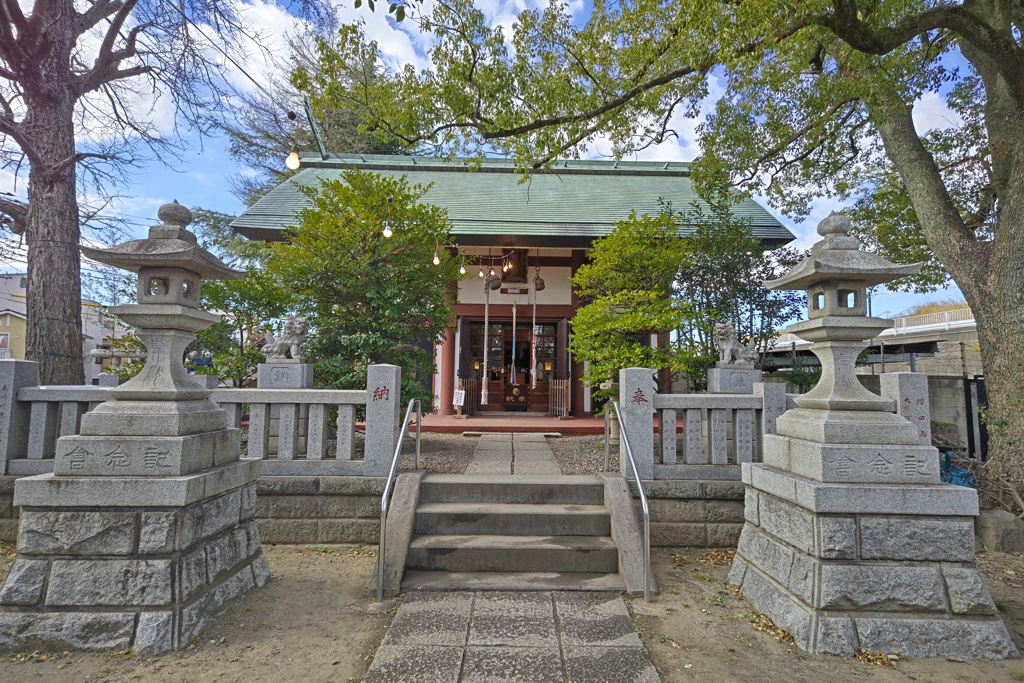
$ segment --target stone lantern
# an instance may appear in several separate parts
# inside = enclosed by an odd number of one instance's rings
[[[866,390],[856,375],[855,364],[867,341],[892,325],[891,321],[866,316],[866,288],[919,272],[921,264],[898,266],[861,249],[847,218],[833,213],[817,227],[823,239],[813,246],[811,255],[782,277],[764,284],[770,289],[807,290],[809,317],[785,330],[809,341],[822,366],[822,378],[810,392],[794,399],[797,406],[776,419],[776,434],[763,434],[763,463],[741,465],[745,491],[745,523],[730,577],[756,608],[792,634],[798,647],[816,653],[850,655],[860,648],[909,655],[1001,658],[1017,654],[974,563],[974,517],[979,513],[976,490],[940,483],[938,451],[930,445],[926,378],[913,372],[882,375],[883,397]],[[920,427],[898,412],[913,413],[892,399],[904,385],[915,387],[914,399],[905,392],[904,401],[919,404]]]
[[[197,244],[196,236],[186,229],[193,216],[187,208],[175,202],[162,206],[157,213],[162,223],[149,229],[149,237],[104,249],[82,247],[83,254],[93,260],[138,273],[137,303],[111,307],[108,311],[135,328],[147,351],[146,362],[140,373],[124,384],[110,389],[111,400],[82,416],[80,436],[59,440],[54,474],[69,475],[111,474],[151,476],[181,475],[239,459],[240,429],[228,429],[226,413],[209,398],[210,390],[187,372],[182,361],[186,349],[198,332],[218,322],[221,317],[198,308],[202,279],[240,279],[245,273],[231,269]],[[116,440],[128,436],[132,441],[120,445],[129,455],[123,462],[109,462],[105,457],[85,457],[82,452],[99,453],[108,450],[103,438]]]
[[[160,224],[150,229],[148,237],[106,249],[81,248],[91,259],[139,273],[138,303],[114,307],[110,311],[135,328],[147,349],[145,368],[133,379],[109,390],[111,398],[80,417],[80,434],[58,438],[53,473],[19,479],[15,486],[14,503],[20,507],[18,554],[0,591],[0,645],[16,649],[64,647],[79,649],[134,648],[137,652],[156,653],[182,647],[216,617],[225,602],[267,582],[269,574],[254,521],[255,485],[260,473],[260,460],[240,458],[240,430],[228,427],[226,413],[184,368],[183,353],[196,334],[220,319],[198,307],[202,279],[236,279],[243,276],[197,245],[196,237],[185,228],[193,216],[176,201],[159,209]]]
[[[811,255],[782,277],[765,283],[767,289],[806,290],[808,294],[808,320],[791,325],[786,331],[813,343],[811,349],[822,363],[822,378],[811,391],[795,400],[799,407],[818,410],[889,411],[893,409],[892,401],[876,395],[864,388],[856,378],[855,365],[857,357],[867,346],[866,341],[892,326],[892,321],[866,316],[866,288],[918,273],[923,264],[895,265],[876,254],[862,251],[858,240],[848,234],[852,227],[848,219],[840,214],[832,214],[818,225],[818,233],[824,238],[813,246]],[[915,430],[914,434],[910,443],[917,443]]]

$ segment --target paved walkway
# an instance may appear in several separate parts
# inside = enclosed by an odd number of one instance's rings
[[[542,434],[530,433],[503,433],[499,434],[485,434],[481,436],[465,474],[512,474],[535,475],[561,475],[560,469],[551,449]]]
[[[570,592],[424,592],[409,594],[397,612],[363,682],[370,683],[633,683],[660,683],[659,676],[633,627],[623,599],[616,593]]]

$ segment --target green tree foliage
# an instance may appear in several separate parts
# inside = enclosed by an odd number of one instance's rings
[[[318,147],[304,109],[304,97],[309,100],[313,116],[326,151],[330,153],[394,153],[404,146],[394,138],[370,130],[364,125],[359,103],[340,97],[330,97],[328,91],[353,82],[353,72],[367,79],[383,68],[368,61],[343,62],[338,59],[337,41],[344,41],[353,28],[344,26],[339,33],[318,32],[311,27],[305,31],[289,37],[287,55],[282,58],[281,70],[288,75],[287,80],[272,79],[267,87],[273,97],[262,91],[241,96],[243,104],[233,119],[223,122],[222,126],[228,136],[230,156],[244,169],[232,178],[233,191],[245,204],[252,204],[268,191],[295,173],[284,166],[284,160],[292,148],[314,153]]]
[[[585,380],[592,386],[616,377],[619,369],[633,365],[672,370],[673,378],[683,377],[693,391],[706,388],[706,371],[718,358],[712,334],[715,322],[732,321],[740,337],[764,352],[781,325],[799,314],[804,298],[799,293],[766,291],[761,282],[776,277],[803,257],[798,251],[786,248],[767,251],[751,231],[748,222],[734,217],[724,201],[705,206],[696,204],[684,213],[667,208],[656,216],[634,214],[618,224],[610,235],[595,242],[589,263],[579,268],[573,279],[573,287],[585,303],[573,319],[572,351],[575,357],[590,363]],[[671,343],[652,349],[649,342],[651,332],[671,332]]]
[[[319,381],[332,388],[356,389],[365,387],[367,364],[392,363],[403,367],[403,398],[432,398],[429,384],[434,368],[433,344],[439,342],[453,320],[459,262],[448,250],[450,224],[444,210],[418,201],[429,188],[410,185],[403,179],[349,169],[340,180],[325,180],[319,188],[305,189],[310,205],[300,214],[297,226],[288,233],[288,243],[274,243],[268,267],[297,297],[299,311],[308,316],[312,332],[306,348],[309,356],[316,362]],[[390,220],[394,233],[389,239],[381,234],[386,219]],[[440,265],[431,263],[436,252]]]
[[[628,219],[617,224],[608,236],[595,241],[587,263],[579,267],[573,278],[573,287],[585,303],[623,291],[650,292],[661,298],[669,298],[673,291],[682,242],[676,217],[666,211],[654,216],[632,213]]]
[[[608,236],[596,241],[588,263],[579,268],[573,278],[573,287],[585,303],[573,316],[570,346],[575,359],[589,363],[583,381],[594,388],[609,380],[617,381],[619,369],[630,367],[650,367],[660,370],[670,367],[674,353],[669,346],[652,348],[649,342],[651,333],[680,329],[689,307],[672,297],[681,244],[677,222],[671,213],[665,212],[656,216],[632,214],[627,220],[620,222]],[[599,398],[609,393],[604,388],[594,393]]]
[[[236,387],[248,386],[253,382],[258,364],[264,361],[261,351],[265,331],[287,314],[293,303],[293,297],[264,266],[270,252],[264,243],[245,239],[232,231],[229,225],[234,216],[196,208],[192,226],[204,247],[211,250],[227,263],[246,271],[246,277],[239,280],[205,281],[201,289],[201,304],[204,310],[220,313],[222,318],[220,322],[200,332],[186,354],[187,364],[198,373],[215,374],[222,380],[231,380]]]
[[[692,305],[694,313],[679,331],[679,346],[689,350],[678,366],[693,391],[706,387],[706,371],[718,358],[713,336],[714,324],[721,321],[732,322],[739,339],[764,354],[782,325],[799,317],[806,297],[798,292],[768,291],[762,283],[780,276],[806,255],[788,246],[767,250],[753,234],[749,220],[735,218],[726,201],[716,201],[707,206],[696,204],[683,213],[672,213],[673,220],[686,232],[677,261],[674,295]]]

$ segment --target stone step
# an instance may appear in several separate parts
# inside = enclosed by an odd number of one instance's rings
[[[619,573],[543,572],[465,572],[407,571],[400,587],[405,591],[447,591],[456,590],[479,591],[600,591],[623,592],[626,588]]]
[[[613,573],[618,571],[618,554],[616,546],[610,537],[582,536],[429,535],[413,537],[408,550],[406,570],[460,571],[465,572],[556,572]]]
[[[478,534],[501,535],[557,536],[610,536],[610,517],[604,505],[447,503],[423,503],[416,509],[415,534]]]
[[[470,475],[442,475],[432,474],[424,477],[421,487],[421,503],[495,503],[604,505],[604,485],[598,477],[590,476],[537,475]]]

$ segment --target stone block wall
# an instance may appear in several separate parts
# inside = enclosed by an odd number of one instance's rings
[[[969,658],[985,651],[1007,656],[996,609],[975,566],[973,517],[918,514],[819,514],[768,493],[747,488],[746,525],[730,577],[759,608],[770,607],[775,622],[792,633],[800,648],[818,653],[847,654],[858,647],[889,651],[895,641],[903,643],[899,650],[919,657],[953,653]]]
[[[744,523],[744,488],[742,482],[681,480],[656,480],[644,482],[651,513],[651,546],[733,547],[737,545]],[[634,488],[634,495],[638,519],[642,521],[642,510]]]
[[[217,616],[223,604],[255,587],[264,585],[270,577],[253,518],[256,504],[255,485],[250,484],[180,508],[110,507],[71,509],[63,507],[23,507],[17,543],[18,555],[0,592],[0,639],[26,647],[60,644],[91,650],[133,646],[138,652],[157,653],[180,648]]]
[[[385,482],[382,477],[324,476],[263,476],[257,484],[256,521],[263,543],[288,544],[377,543],[379,539],[380,504]]]
[[[14,483],[17,477],[11,476],[0,476],[0,542],[14,544],[17,539],[19,510],[13,504]]]

